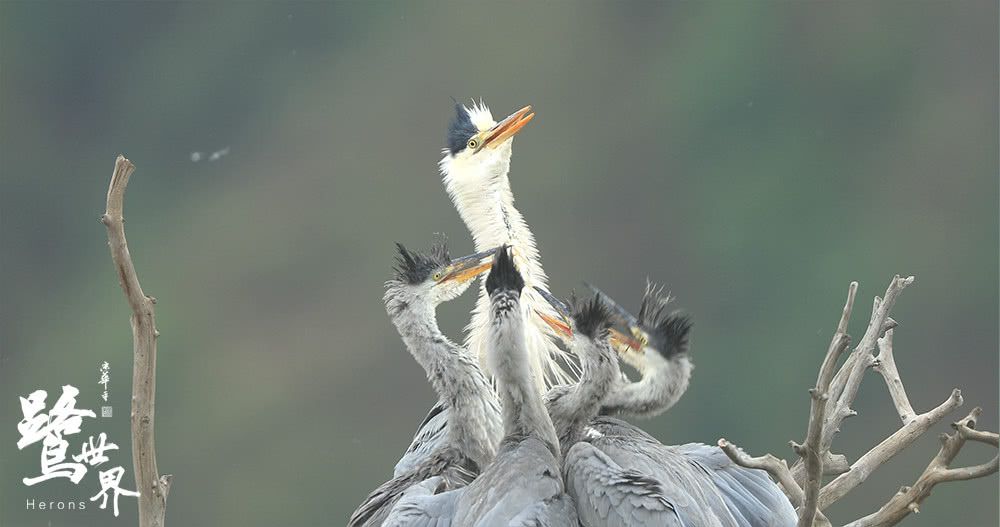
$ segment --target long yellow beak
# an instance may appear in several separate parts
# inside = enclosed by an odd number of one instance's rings
[[[532,107],[529,105],[512,114],[496,125],[488,132],[475,152],[478,152],[484,148],[494,148],[502,144],[508,139],[519,133],[524,126],[533,119],[535,115],[532,111]]]
[[[551,328],[558,334],[564,337],[568,338],[572,336],[572,331],[569,325],[562,320],[547,315],[535,309],[535,313]]]
[[[613,328],[612,327],[609,331],[612,343],[617,347],[624,348],[622,351],[634,350],[635,351],[642,351],[643,347],[641,342]]]
[[[445,269],[444,275],[439,282],[457,280],[461,283],[474,279],[491,268],[494,255],[499,248],[496,248],[462,257],[454,260]]]

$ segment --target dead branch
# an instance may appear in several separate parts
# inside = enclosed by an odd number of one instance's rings
[[[156,462],[154,436],[155,396],[156,340],[159,334],[155,327],[154,310],[155,299],[144,294],[138,279],[127,245],[124,229],[123,208],[124,196],[129,179],[135,167],[128,159],[119,154],[108,190],[105,213],[100,220],[107,228],[110,251],[121,286],[132,312],[130,319],[133,337],[133,368],[131,422],[133,460],[137,490],[140,494],[138,499],[139,527],[163,527],[166,501],[172,477],[168,475],[159,476]]]
[[[718,445],[734,463],[747,468],[765,470],[782,486],[784,492],[794,507],[798,508],[802,503],[804,499],[803,491],[792,477],[788,467],[786,461],[770,454],[758,457],[752,457],[748,455],[741,449],[724,438],[718,439]]]
[[[882,338],[878,340],[879,353],[873,365],[873,369],[881,375],[885,381],[894,405],[904,426],[916,416],[908,398],[894,361],[892,339],[894,329],[889,329]]]
[[[888,316],[902,290],[915,281],[913,276],[902,278],[896,274],[887,289],[883,300],[876,297],[870,322],[864,335],[852,354],[849,372],[842,377],[843,388],[838,387],[839,396],[828,400],[822,442],[823,449],[829,449],[834,434],[839,431],[841,423],[845,418],[857,414],[850,407],[855,398],[862,379],[868,367],[874,364],[873,352],[877,344],[877,340],[888,330],[896,325]]]
[[[769,454],[759,457],[751,457],[723,439],[718,444],[734,462],[745,467],[765,470],[780,483],[799,515],[798,527],[822,527],[830,524],[822,512],[861,484],[880,466],[909,446],[963,402],[960,391],[956,389],[939,406],[919,415],[915,412],[908,398],[893,355],[893,331],[898,325],[889,315],[902,289],[914,281],[913,277],[901,278],[897,275],[890,284],[883,298],[875,297],[869,323],[862,339],[837,370],[837,360],[849,345],[850,339],[846,332],[858,284],[851,284],[841,317],[819,372],[815,387],[810,390],[810,415],[804,444],[789,442],[801,459],[789,468],[785,460]],[[998,437],[996,433],[975,430],[974,425],[980,410],[976,409],[967,418],[954,424],[956,434],[944,436],[942,449],[914,485],[904,488],[876,513],[855,521],[850,527],[894,526],[911,512],[915,512],[936,483],[977,478],[997,472],[998,458],[978,466],[953,469],[948,466],[967,440],[998,446]],[[851,408],[864,375],[869,368],[875,369],[884,379],[902,426],[850,465],[845,456],[830,452],[831,444],[844,419],[856,413]],[[824,487],[823,476],[838,475]],[[879,355],[873,355],[877,346]]]
[[[828,452],[828,446],[822,443],[824,416],[827,407],[828,393],[839,357],[850,344],[850,337],[846,333],[856,294],[858,283],[853,281],[849,287],[848,296],[836,331],[832,339],[818,376],[816,386],[809,391],[811,398],[810,417],[808,423],[806,440],[804,446],[792,442],[792,446],[804,460],[806,472],[804,499],[799,516],[798,527],[811,527],[815,519],[824,469],[824,457]]]
[[[834,503],[867,479],[877,468],[906,448],[954,409],[961,405],[963,401],[960,390],[955,389],[941,405],[925,413],[915,417],[860,458],[844,473],[823,487],[819,501],[819,507],[823,509]]]
[[[948,467],[968,440],[979,442],[997,447],[998,442],[998,433],[977,431],[974,427],[982,409],[977,407],[962,420],[951,425],[957,431],[952,435],[942,434],[941,439],[942,445],[938,453],[913,485],[908,487],[903,487],[881,508],[877,512],[850,523],[845,527],[884,527],[896,525],[911,513],[918,512],[921,504],[930,494],[934,486],[942,482],[966,480],[983,477],[997,472],[1000,460],[997,455],[989,462],[972,467],[950,468]]]

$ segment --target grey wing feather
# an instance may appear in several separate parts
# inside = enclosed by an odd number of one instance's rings
[[[411,487],[401,496],[399,500],[389,513],[382,527],[451,527],[457,500],[466,488],[436,493],[444,482],[442,477],[434,477]]]
[[[445,441],[449,410],[440,400],[434,405],[420,424],[416,433],[405,453],[395,466],[393,476],[397,477],[411,470],[425,459]]]
[[[456,508],[456,524],[466,526],[507,526],[515,519],[519,522],[535,521],[529,511],[538,507],[543,502],[552,502],[565,493],[557,459],[542,441],[535,438],[527,438],[517,443],[502,444],[495,460],[478,478],[470,484]]]
[[[516,517],[509,523],[508,527],[579,527],[579,522],[575,505],[572,499],[567,495],[563,494],[550,501],[540,502]]]
[[[589,443],[579,442],[569,449],[564,464],[567,491],[576,501],[580,524],[586,527],[683,526],[684,523],[678,515],[675,506],[664,496],[659,482],[636,471],[623,469],[608,456]]]
[[[717,447],[696,443],[692,443],[673,447],[666,447],[686,457],[709,472],[732,513],[740,520],[740,524],[752,527],[779,527],[796,525],[797,519],[794,508],[779,487],[764,471],[741,467],[735,464]]]
[[[413,485],[414,481],[405,477],[396,477],[382,484],[372,492],[351,516],[348,522],[348,527],[371,527],[381,525],[395,502],[405,490]]]
[[[734,527],[739,526],[739,521],[729,509],[720,493],[706,471],[679,453],[669,449],[634,425],[614,418],[605,417],[592,422],[594,432],[588,435],[588,440],[621,467],[651,477],[660,482],[665,496],[670,500],[681,519],[688,525]]]

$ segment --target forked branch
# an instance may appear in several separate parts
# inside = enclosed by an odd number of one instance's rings
[[[156,462],[154,437],[155,397],[156,341],[159,334],[155,327],[154,310],[155,299],[144,294],[138,279],[125,238],[123,212],[124,196],[129,179],[135,167],[128,159],[119,154],[108,190],[105,213],[100,220],[107,228],[109,245],[113,262],[122,288],[132,312],[130,319],[133,338],[133,364],[131,426],[132,449],[136,483],[139,494],[139,527],[163,527],[166,501],[171,482],[171,476],[158,474]]]
[[[951,425],[957,431],[953,434],[942,434],[941,439],[942,446],[925,470],[912,486],[903,487],[881,508],[877,512],[850,523],[845,527],[880,527],[896,525],[911,513],[918,512],[921,504],[930,494],[934,486],[940,483],[978,478],[997,473],[1000,460],[996,454],[990,462],[970,467],[953,468],[949,466],[967,441],[979,442],[997,447],[998,441],[998,433],[978,431],[974,427],[982,409],[977,407],[965,418]]]
[[[820,527],[830,524],[822,512],[865,481],[875,470],[908,446],[964,402],[957,388],[939,406],[918,415],[910,403],[893,356],[893,331],[898,325],[889,315],[902,289],[914,281],[913,277],[902,278],[896,275],[882,298],[875,297],[869,324],[860,342],[837,370],[837,361],[851,343],[846,332],[857,290],[857,282],[851,284],[841,317],[819,372],[815,387],[810,390],[811,403],[806,438],[803,444],[789,442],[801,459],[790,468],[785,461],[770,454],[752,458],[722,438],[718,444],[733,462],[745,467],[765,470],[780,484],[799,515],[798,527]],[[948,467],[966,441],[973,441],[998,446],[997,433],[975,430],[975,421],[981,411],[977,408],[964,419],[953,424],[957,433],[943,436],[941,450],[914,485],[905,487],[877,512],[851,523],[849,527],[892,526],[916,510],[935,485],[942,482],[977,478],[998,472],[998,458],[975,467],[953,468]],[[851,408],[864,375],[869,368],[875,369],[884,379],[902,426],[850,465],[844,456],[831,453],[830,446],[844,419],[857,414]],[[823,476],[838,476],[823,487]]]

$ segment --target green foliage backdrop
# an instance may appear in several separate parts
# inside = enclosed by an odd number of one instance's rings
[[[19,395],[71,383],[81,388],[81,406],[97,407],[97,365],[110,361],[115,417],[88,426],[118,442],[132,488],[127,422],[131,352],[128,316],[98,221],[116,153],[123,152],[138,165],[126,200],[127,233],[142,283],[158,302],[160,337],[157,442],[161,472],[175,474],[167,515],[170,525],[340,525],[366,492],[385,479],[432,400],[432,393],[388,322],[380,302],[396,241],[426,247],[435,232],[450,234],[454,254],[472,250],[471,240],[443,191],[436,168],[454,98],[483,97],[499,115],[533,103],[538,117],[516,141],[511,179],[519,206],[535,230],[554,291],[567,292],[585,278],[634,305],[647,277],[666,283],[695,318],[695,378],[685,398],[668,415],[642,424],[665,442],[713,441],[724,434],[753,452],[792,455],[784,442],[803,438],[811,386],[851,279],[862,282],[852,333],[860,337],[870,302],[896,272],[918,276],[897,305],[896,357],[918,411],[940,403],[955,386],[962,388],[967,406],[984,405],[983,426],[997,430],[998,312],[997,4],[990,1],[632,4],[616,3],[109,3],[3,2],[0,6],[0,155],[2,231],[0,327],[0,526],[135,524],[135,500],[124,500],[118,522],[92,505],[84,513],[26,511],[25,499],[88,499],[98,488],[93,474],[77,487],[58,480],[27,489],[19,479],[38,470],[37,449],[16,450]],[[996,526],[998,484],[996,478],[940,487],[908,526]],[[868,513],[917,476],[938,447],[931,433],[830,512],[837,523]],[[870,377],[836,447],[852,459],[897,426],[882,380]],[[457,340],[473,300],[471,293],[442,309],[441,323]],[[959,461],[978,462],[994,453],[971,447]]]

